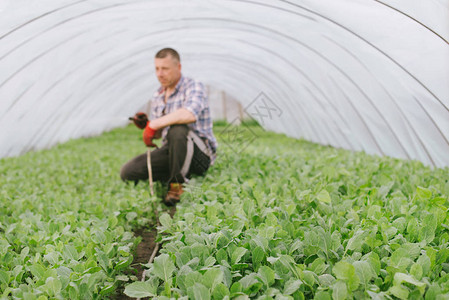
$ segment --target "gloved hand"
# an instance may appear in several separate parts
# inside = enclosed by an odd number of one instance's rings
[[[142,112],[137,112],[134,117],[130,117],[129,120],[132,120],[137,127],[141,129],[144,129],[149,121],[147,116],[146,114]]]
[[[158,146],[153,143],[153,139],[157,131],[157,130],[154,129],[150,127],[150,121],[148,121],[146,126],[143,128],[145,128],[143,132],[143,140],[147,147],[156,147]]]

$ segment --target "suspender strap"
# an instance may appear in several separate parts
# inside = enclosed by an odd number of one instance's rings
[[[193,157],[194,151],[194,144],[204,153],[212,160],[211,153],[210,149],[209,149],[201,138],[191,130],[189,130],[189,132],[187,136],[187,151],[185,160],[180,172],[183,177],[185,178],[190,168]]]

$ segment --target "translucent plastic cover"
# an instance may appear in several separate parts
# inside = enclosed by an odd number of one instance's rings
[[[33,149],[42,149],[72,138],[95,135],[112,128],[125,125],[128,117],[145,104],[158,85],[154,72],[153,57],[158,50],[169,45],[181,53],[183,73],[229,94],[241,102],[246,112],[259,121],[266,129],[324,144],[375,154],[420,160],[426,164],[441,167],[449,164],[449,1],[445,0],[337,0],[256,1],[212,0],[193,1],[119,0],[0,0],[0,157],[17,155]]]

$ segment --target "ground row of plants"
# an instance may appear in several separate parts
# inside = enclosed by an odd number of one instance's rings
[[[220,152],[216,163],[204,178],[196,178],[191,181],[173,219],[167,213],[160,216],[159,240],[164,244],[161,253],[147,268],[145,282],[128,283],[124,292],[129,296],[142,297],[194,299],[449,299],[449,224],[448,220],[449,172],[448,168],[433,170],[419,163],[379,157],[321,146],[261,131],[258,127],[244,127],[239,132],[223,126],[217,134],[220,139]]]
[[[220,143],[218,159],[205,177],[192,179],[173,219],[167,214],[160,214],[159,240],[164,244],[161,253],[147,268],[146,282],[139,282],[132,265],[134,249],[139,240],[131,232],[137,228],[154,224],[153,204],[159,199],[149,197],[147,184],[125,185],[119,178],[120,166],[130,158],[145,151],[140,134],[134,127],[115,130],[100,137],[71,141],[52,149],[0,160],[0,299],[102,299],[112,297],[126,284],[126,294],[137,297],[208,299],[274,299],[417,298],[436,299],[448,297],[449,261],[447,212],[449,189],[447,169],[432,170],[418,163],[378,157],[325,147],[264,132],[257,126],[230,127],[217,126],[215,130]],[[167,209],[159,203],[156,208],[161,212]]]
[[[147,185],[125,185],[119,177],[119,171],[122,164],[132,157],[145,151],[140,134],[135,128],[129,127],[111,132],[96,138],[74,140],[49,150],[26,154],[20,157],[1,159],[0,165],[0,299],[91,299],[106,298],[113,294],[125,282],[136,279],[131,269],[134,249],[139,240],[132,233],[133,229],[150,224],[154,218],[152,207],[152,200],[149,196]]]

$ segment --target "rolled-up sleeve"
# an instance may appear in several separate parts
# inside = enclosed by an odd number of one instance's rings
[[[191,86],[189,86],[186,92],[186,98],[183,104],[183,108],[187,109],[189,111],[194,115],[196,120],[198,120],[200,115],[203,110],[205,106],[206,96],[206,91],[204,85],[198,82],[193,82]]]

